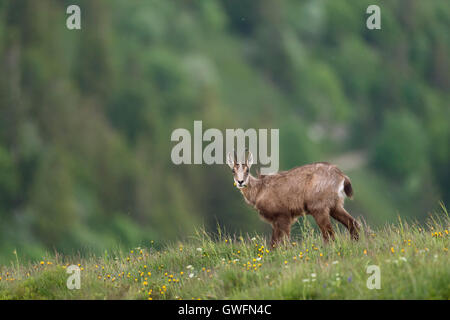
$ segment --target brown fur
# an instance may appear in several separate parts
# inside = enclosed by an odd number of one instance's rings
[[[308,214],[312,215],[320,228],[325,242],[335,238],[330,219],[330,216],[346,226],[353,239],[358,239],[358,223],[343,207],[345,196],[351,197],[353,193],[350,179],[335,166],[328,163],[313,163],[271,175],[260,175],[254,178],[250,173],[245,187],[240,189],[247,203],[254,207],[265,221],[271,224],[273,229],[271,244],[274,248],[284,238],[289,238],[292,224],[301,216]],[[236,169],[241,165],[234,163]],[[240,164],[246,169],[247,164]]]

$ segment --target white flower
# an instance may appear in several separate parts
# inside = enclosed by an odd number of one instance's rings
[[[317,274],[313,273],[312,272],[311,277],[315,278],[317,276],[315,275]]]
[[[189,278],[193,278],[194,277],[194,273],[190,273],[189,276]]]
[[[405,262],[407,262],[407,259],[404,257],[400,257],[399,259]]]
[[[254,238],[251,238],[252,241],[256,241],[256,237],[252,237]]]
[[[304,279],[301,281],[305,282],[309,282],[311,280],[309,279]]]
[[[257,261],[260,261],[261,259],[261,257],[256,258]]]
[[[334,265],[339,263],[339,261],[333,261],[332,264]]]
[[[202,252],[202,248],[197,248],[196,250],[200,252]]]
[[[189,265],[185,268],[189,269],[193,269],[193,266],[191,265]]]

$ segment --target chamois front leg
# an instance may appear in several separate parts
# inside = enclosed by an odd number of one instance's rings
[[[279,219],[272,223],[273,231],[271,242],[271,244],[272,248],[276,247],[276,245],[280,242],[284,240],[288,241],[290,237],[291,225],[291,221],[288,219],[279,218]]]
[[[276,224],[272,224],[272,236],[270,244],[271,244],[271,248],[275,248],[279,241],[281,236],[281,231]]]

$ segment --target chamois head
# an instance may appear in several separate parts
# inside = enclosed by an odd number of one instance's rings
[[[244,188],[248,184],[250,169],[253,162],[253,158],[252,154],[249,150],[245,158],[244,163],[238,163],[236,151],[234,151],[234,157],[228,152],[227,159],[227,163],[232,170],[234,180],[235,184],[238,189]]]

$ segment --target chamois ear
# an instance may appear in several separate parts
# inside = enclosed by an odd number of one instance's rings
[[[227,160],[226,160],[229,167],[232,169],[234,168],[234,164],[235,164],[233,157],[230,152],[227,155]]]
[[[249,150],[246,162],[247,167],[250,168],[252,166],[253,162],[253,156],[251,152]]]

